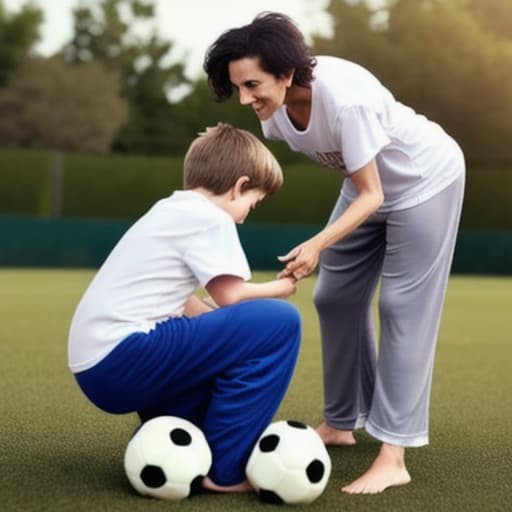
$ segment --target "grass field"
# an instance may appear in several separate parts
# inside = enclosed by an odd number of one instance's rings
[[[80,393],[66,367],[66,339],[70,318],[79,298],[93,275],[93,271],[0,269],[0,390],[1,396],[0,507],[4,512],[49,511],[133,512],[144,511],[226,511],[273,510],[274,506],[260,504],[255,495],[200,495],[179,503],[161,502],[140,497],[132,491],[124,475],[122,461],[125,446],[137,422],[134,415],[112,416],[95,409]],[[389,490],[378,496],[347,496],[339,493],[340,486],[357,476],[372,461],[379,444],[363,432],[357,432],[357,447],[329,449],[334,464],[331,479],[323,495],[306,509],[313,511],[405,511],[509,511],[512,494],[512,369],[512,279],[456,276],[451,279],[440,336],[432,394],[430,447],[408,450],[407,464],[413,479],[411,485]],[[290,388],[276,419],[293,418],[315,425],[320,421],[322,404],[320,354],[316,317],[310,299],[314,281],[310,279],[302,283],[292,301],[300,308],[303,318],[303,343],[299,363]],[[264,279],[268,274],[256,273],[255,280]]]

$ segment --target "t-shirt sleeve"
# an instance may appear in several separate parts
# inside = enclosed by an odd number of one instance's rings
[[[372,160],[379,152],[383,147],[390,143],[390,139],[385,132],[380,123],[375,112],[364,106],[354,106],[345,109],[341,112],[338,118],[338,129],[341,134],[341,146],[343,157],[348,173],[350,174],[358,170]]]
[[[203,288],[208,282],[215,277],[222,275],[232,275],[247,280],[251,277],[250,268],[244,251],[241,245],[234,223],[224,222],[217,222],[196,235],[190,242],[183,258]]]

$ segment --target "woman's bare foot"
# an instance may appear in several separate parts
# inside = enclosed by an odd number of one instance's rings
[[[238,484],[233,485],[229,486],[221,486],[214,483],[209,477],[205,477],[202,482],[202,487],[207,490],[224,493],[238,493],[249,492],[254,490],[250,483],[246,480]]]
[[[340,490],[343,492],[351,494],[374,494],[379,493],[390,487],[405,485],[412,480],[405,466],[405,449],[402,447],[383,443],[378,455],[368,470],[360,477]]]
[[[319,434],[323,441],[325,445],[346,446],[351,446],[356,444],[356,441],[351,430],[344,430],[338,429],[329,425],[325,421],[316,428],[317,433]]]

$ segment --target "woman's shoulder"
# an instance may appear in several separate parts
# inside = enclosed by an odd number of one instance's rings
[[[314,75],[319,78],[328,77],[332,74],[339,76],[340,74],[346,76],[365,74],[371,74],[368,70],[361,65],[353,61],[339,57],[324,55],[319,55],[315,57],[317,63],[314,69]]]
[[[381,96],[383,87],[382,85],[372,73],[362,66],[354,62],[341,58],[329,56],[318,56],[314,74],[313,86],[316,90],[316,94],[324,99],[329,100],[340,108],[348,108],[352,106],[358,107],[373,103],[372,98],[376,95]]]

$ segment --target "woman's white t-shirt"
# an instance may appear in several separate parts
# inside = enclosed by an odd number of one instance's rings
[[[339,170],[348,178],[375,157],[384,193],[384,202],[379,211],[405,209],[425,201],[452,183],[464,170],[463,156],[459,146],[439,125],[418,114],[412,109],[395,100],[391,93],[367,70],[352,62],[334,57],[318,56],[312,84],[312,100],[309,124],[305,130],[298,130],[291,121],[283,104],[270,119],[261,122],[265,138],[286,141],[293,150],[301,152],[325,166]],[[343,193],[350,201],[358,195],[351,179],[344,179]]]
[[[68,348],[68,360],[70,369],[75,373],[90,368],[102,359],[125,338],[135,332],[148,332],[159,322],[182,315],[185,303],[199,285],[203,287],[213,278],[220,275],[234,275],[246,280],[250,278],[250,269],[238,236],[236,226],[231,216],[201,194],[191,191],[176,191],[169,197],[159,201],[127,231],[112,251],[90,284],[76,310],[71,323]]]

